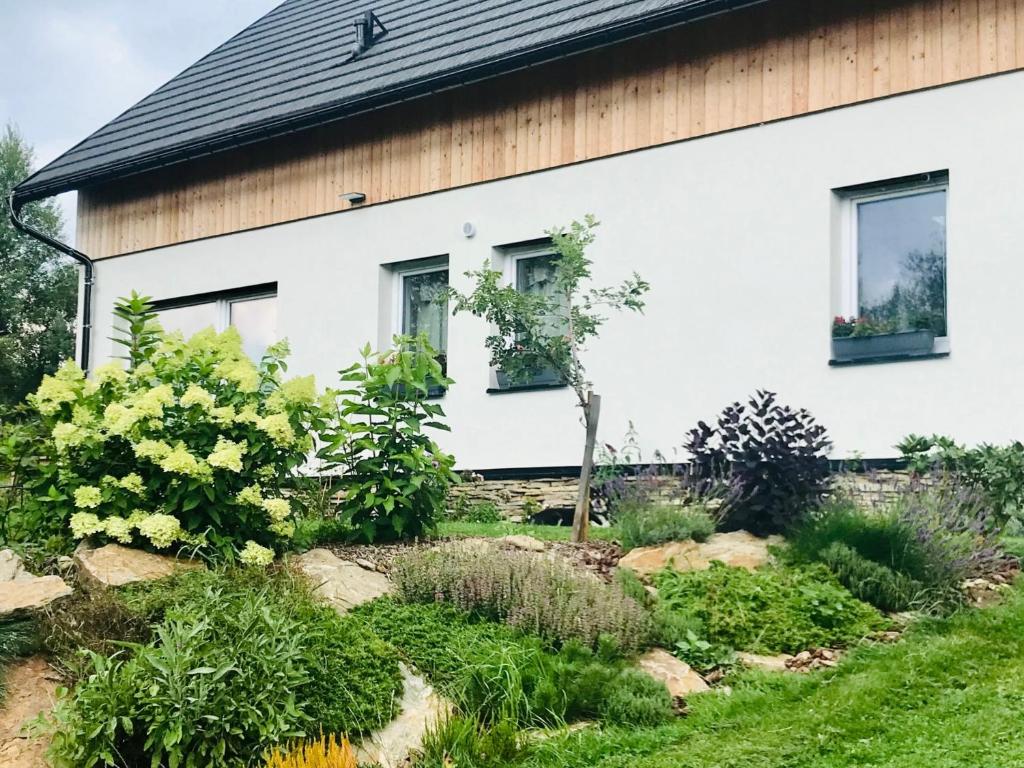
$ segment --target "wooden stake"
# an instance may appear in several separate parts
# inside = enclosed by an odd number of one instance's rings
[[[573,522],[572,542],[579,543],[587,540],[589,524],[590,484],[597,430],[600,412],[600,396],[589,391],[587,395],[587,404],[585,408],[585,419],[587,428],[585,448],[581,468],[578,496]]]

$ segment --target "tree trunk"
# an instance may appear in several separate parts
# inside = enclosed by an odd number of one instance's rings
[[[597,430],[600,412],[600,396],[588,391],[587,400],[584,410],[586,429],[586,437],[585,448],[581,468],[577,502],[573,521],[572,542],[579,543],[587,540],[589,524],[590,492],[590,483]]]

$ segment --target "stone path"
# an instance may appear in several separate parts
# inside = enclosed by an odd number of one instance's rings
[[[41,736],[30,737],[23,728],[41,714],[51,710],[55,702],[55,693],[60,679],[43,658],[38,656],[17,661],[8,667],[5,674],[7,694],[0,710],[0,765],[4,768],[47,768],[48,764],[44,757],[48,744],[47,738]]]

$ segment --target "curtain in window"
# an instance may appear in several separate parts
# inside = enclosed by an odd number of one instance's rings
[[[448,286],[448,270],[437,271],[407,275],[403,279],[403,312],[402,333],[414,336],[424,332],[431,345],[442,355],[446,353],[448,316],[447,303],[443,298],[444,293]]]

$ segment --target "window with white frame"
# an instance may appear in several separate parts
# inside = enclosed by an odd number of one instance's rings
[[[438,358],[445,372],[447,365],[448,323],[448,308],[445,296],[450,281],[446,256],[438,258],[400,264],[393,267],[395,294],[393,302],[396,312],[394,327],[397,333],[412,336],[425,334],[430,344],[438,353]]]
[[[235,327],[242,339],[244,352],[257,363],[270,345],[278,340],[278,323],[276,283],[246,289],[204,294],[155,302],[154,309],[163,328],[168,331],[179,331],[187,337],[208,327],[220,332],[230,327]]]
[[[851,337],[856,338],[891,337],[916,333],[927,345],[932,338],[930,351],[948,351],[947,302],[947,210],[948,176],[932,174],[925,178],[841,191],[844,223],[839,315],[833,323],[833,338]]]

